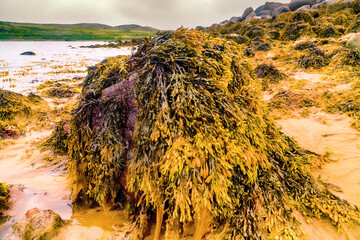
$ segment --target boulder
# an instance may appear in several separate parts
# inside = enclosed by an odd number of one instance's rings
[[[253,19],[257,17],[256,13],[254,12],[251,13],[247,16],[245,20],[248,21]]]
[[[34,208],[27,211],[26,215],[26,220],[18,222],[13,226],[14,234],[18,236],[23,239],[51,239],[57,235],[59,229],[65,225],[65,221],[61,219],[61,217],[57,214],[51,210],[44,210],[40,211],[38,208]]]
[[[308,5],[313,6],[311,5],[317,4],[317,0],[291,0],[291,1],[289,5],[290,10],[293,11],[294,11],[302,7],[303,6]]]
[[[290,7],[282,6],[281,7],[275,8],[272,12],[272,16],[276,16],[282,13],[288,12],[292,11],[288,8]]]
[[[272,11],[277,8],[283,6],[283,3],[275,2],[266,2],[264,6],[264,10],[270,10]]]
[[[227,24],[229,21],[229,20],[225,20],[219,23],[220,26]]]
[[[256,7],[255,13],[257,14],[264,10],[265,10],[265,5],[263,5],[259,6],[257,9]]]
[[[216,23],[215,23],[210,26],[212,27],[216,27],[220,25]]]
[[[33,52],[31,51],[27,51],[20,54],[21,55],[29,55],[27,56],[37,55]]]
[[[250,14],[255,11],[252,9],[254,8],[250,7],[246,9],[245,10],[243,14],[242,15],[243,20],[244,19]]]
[[[296,10],[297,11],[302,12],[306,12],[311,11],[311,6],[309,5],[305,5],[301,7]]]
[[[228,21],[233,22],[240,22],[244,20],[244,18],[240,17],[233,17]]]
[[[355,34],[354,34],[349,40],[346,45],[347,48],[354,49],[359,49],[360,51],[360,32]]]
[[[338,41],[343,42],[341,43],[346,43],[355,35],[357,34],[355,33],[352,33],[348,34],[339,38]]]
[[[201,31],[205,30],[205,27],[201,26],[198,26],[194,29]]]
[[[257,13],[257,16],[270,15],[272,14],[272,11],[270,10],[265,10],[261,11],[258,15]]]

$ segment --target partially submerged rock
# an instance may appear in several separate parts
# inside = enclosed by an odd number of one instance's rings
[[[26,55],[30,56],[37,55],[33,52],[31,51],[27,51],[20,54],[21,55]]]
[[[35,239],[50,240],[54,238],[57,234],[60,228],[65,225],[65,221],[61,219],[61,217],[57,214],[51,210],[40,210],[35,208],[27,211],[26,216],[26,220],[18,222],[13,226],[14,234],[24,239]]]

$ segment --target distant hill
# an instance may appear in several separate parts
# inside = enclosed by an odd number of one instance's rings
[[[76,40],[128,40],[152,35],[158,30],[151,27],[146,27],[134,24],[130,25],[121,25],[113,27],[104,24],[92,23],[66,24],[44,24],[22,23],[6,22],[0,21],[0,40],[67,40],[71,41]]]

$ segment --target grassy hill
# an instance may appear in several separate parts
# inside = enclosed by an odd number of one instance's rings
[[[122,25],[114,27],[102,24],[91,23],[69,24],[42,24],[22,23],[4,22],[0,21],[0,40],[126,40],[145,37],[153,35],[158,30],[151,27],[145,27],[137,25]]]

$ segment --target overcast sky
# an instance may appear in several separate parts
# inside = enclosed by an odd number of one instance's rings
[[[199,25],[208,26],[213,23],[217,23],[235,16],[241,16],[245,8],[252,6],[254,8],[263,4],[266,0],[0,0],[0,21],[28,22],[37,23],[100,23],[114,26],[126,24],[136,24],[155,27],[161,29],[176,29],[182,25],[185,27],[194,27]],[[291,0],[281,0],[278,2],[288,2]]]

